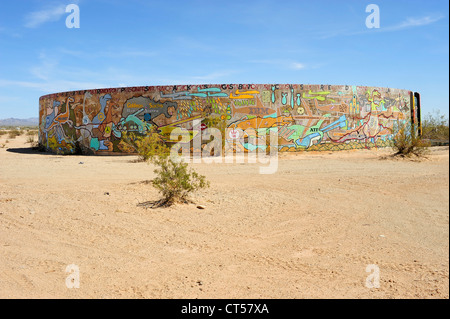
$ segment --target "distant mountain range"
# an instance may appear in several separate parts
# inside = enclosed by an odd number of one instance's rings
[[[9,126],[19,126],[17,127],[26,126],[37,126],[39,125],[39,121],[38,117],[32,117],[34,118],[22,119],[12,118],[4,119],[0,119],[0,127]]]

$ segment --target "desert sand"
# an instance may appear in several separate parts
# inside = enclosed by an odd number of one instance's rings
[[[449,147],[432,148],[428,159],[421,161],[382,159],[390,149],[346,151],[330,153],[279,154],[279,170],[273,175],[259,175],[260,164],[192,164],[194,168],[210,181],[211,187],[192,196],[195,204],[178,205],[168,208],[146,209],[137,204],[159,199],[157,191],[147,182],[154,177],[152,165],[133,162],[137,157],[58,156],[31,151],[23,135],[0,147],[0,298],[289,298],[449,298]],[[66,267],[72,264],[79,266],[80,287],[71,289],[66,287]],[[367,288],[368,264],[379,267],[380,288]],[[0,146],[8,139],[5,135],[0,137]],[[198,209],[197,204],[205,205],[206,209]]]

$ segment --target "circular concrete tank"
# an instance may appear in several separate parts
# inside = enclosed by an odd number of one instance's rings
[[[155,127],[163,140],[170,141],[170,133],[178,127],[189,131],[189,139],[198,138],[205,128],[221,127],[226,140],[237,139],[236,147],[241,150],[250,151],[267,144],[263,140],[270,131],[278,133],[278,151],[331,151],[389,146],[394,122],[418,122],[419,107],[416,93],[399,89],[343,85],[274,84],[220,84],[215,85],[183,85],[128,87],[72,91],[42,96],[39,101],[39,143],[51,151],[66,154],[74,153],[81,147],[96,155],[133,154],[137,150],[123,138],[123,133],[131,133],[144,136]],[[250,139],[242,137],[249,137],[248,131],[254,132]]]

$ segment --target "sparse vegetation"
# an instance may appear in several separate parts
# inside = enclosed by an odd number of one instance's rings
[[[134,146],[138,154],[140,161],[145,161],[156,165],[155,173],[157,177],[151,181],[152,185],[162,194],[162,199],[155,202],[144,203],[142,206],[146,206],[150,203],[152,207],[163,207],[170,206],[175,203],[187,203],[189,194],[201,188],[209,187],[209,183],[204,176],[200,175],[192,169],[188,169],[188,164],[181,161],[176,161],[170,157],[170,149],[155,130],[154,128],[148,135],[143,137],[132,134],[124,134],[124,139],[130,144]]]
[[[31,135],[27,137],[26,143],[31,144],[32,149],[33,148],[37,148],[39,143],[35,140],[35,136],[33,135]]]
[[[124,141],[133,146],[138,154],[138,161],[142,162],[146,162],[153,159],[156,156],[164,156],[170,154],[170,149],[157,133],[155,128],[145,136],[139,136],[133,133],[124,133],[123,136]]]
[[[209,187],[209,183],[203,175],[200,175],[192,169],[188,170],[188,164],[181,161],[176,161],[170,158],[170,156],[156,156],[152,161],[158,168],[154,170],[157,176],[156,178],[152,180],[152,185],[161,193],[163,197],[157,204],[157,206],[169,206],[177,202],[185,203],[189,202],[188,197],[190,193],[202,188]]]
[[[3,130],[0,130],[0,136],[2,136],[8,133],[6,132],[8,131]]]
[[[18,136],[22,135],[23,132],[20,130],[15,129],[8,132],[8,137],[11,139],[13,139],[17,137]]]
[[[213,155],[217,156],[222,155],[222,151],[225,149],[226,141],[226,132],[227,128],[226,113],[223,113],[218,115],[214,114],[215,115],[209,115],[209,116],[205,118],[204,123],[208,128],[215,128],[219,130],[221,134],[221,139],[222,137],[221,144],[222,148],[220,150],[219,148],[211,150],[211,155]]]
[[[34,135],[31,135],[27,137],[26,143],[31,144],[35,143],[35,140]]]
[[[424,118],[422,122],[422,137],[425,139],[444,142],[449,142],[449,118],[444,115],[440,114],[440,110],[436,110],[432,113],[428,113]]]
[[[416,125],[412,124],[403,124],[397,123],[394,127],[392,145],[394,152],[393,156],[409,157],[413,156],[419,157],[423,157],[427,154],[429,145],[418,133],[418,129]]]
[[[36,130],[28,130],[26,134],[28,136],[34,136],[38,135],[38,131]]]

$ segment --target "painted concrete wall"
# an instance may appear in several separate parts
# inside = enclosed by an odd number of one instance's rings
[[[411,121],[411,91],[386,88],[351,86],[287,84],[226,84],[221,85],[201,85],[155,86],[100,89],[59,93],[42,96],[39,101],[40,143],[55,152],[74,153],[76,141],[96,154],[134,153],[135,149],[122,138],[123,132],[133,132],[144,135],[155,125],[164,139],[168,139],[172,130],[177,127],[191,130],[191,137],[195,136],[210,123],[207,119],[222,121],[234,133],[226,135],[227,140],[234,138],[248,128],[254,128],[257,139],[264,139],[270,130],[277,130],[279,151],[327,151],[388,146],[395,121]],[[238,147],[244,150],[252,150],[267,143],[253,144],[241,138]],[[202,125],[193,126],[193,120],[202,120]]]

